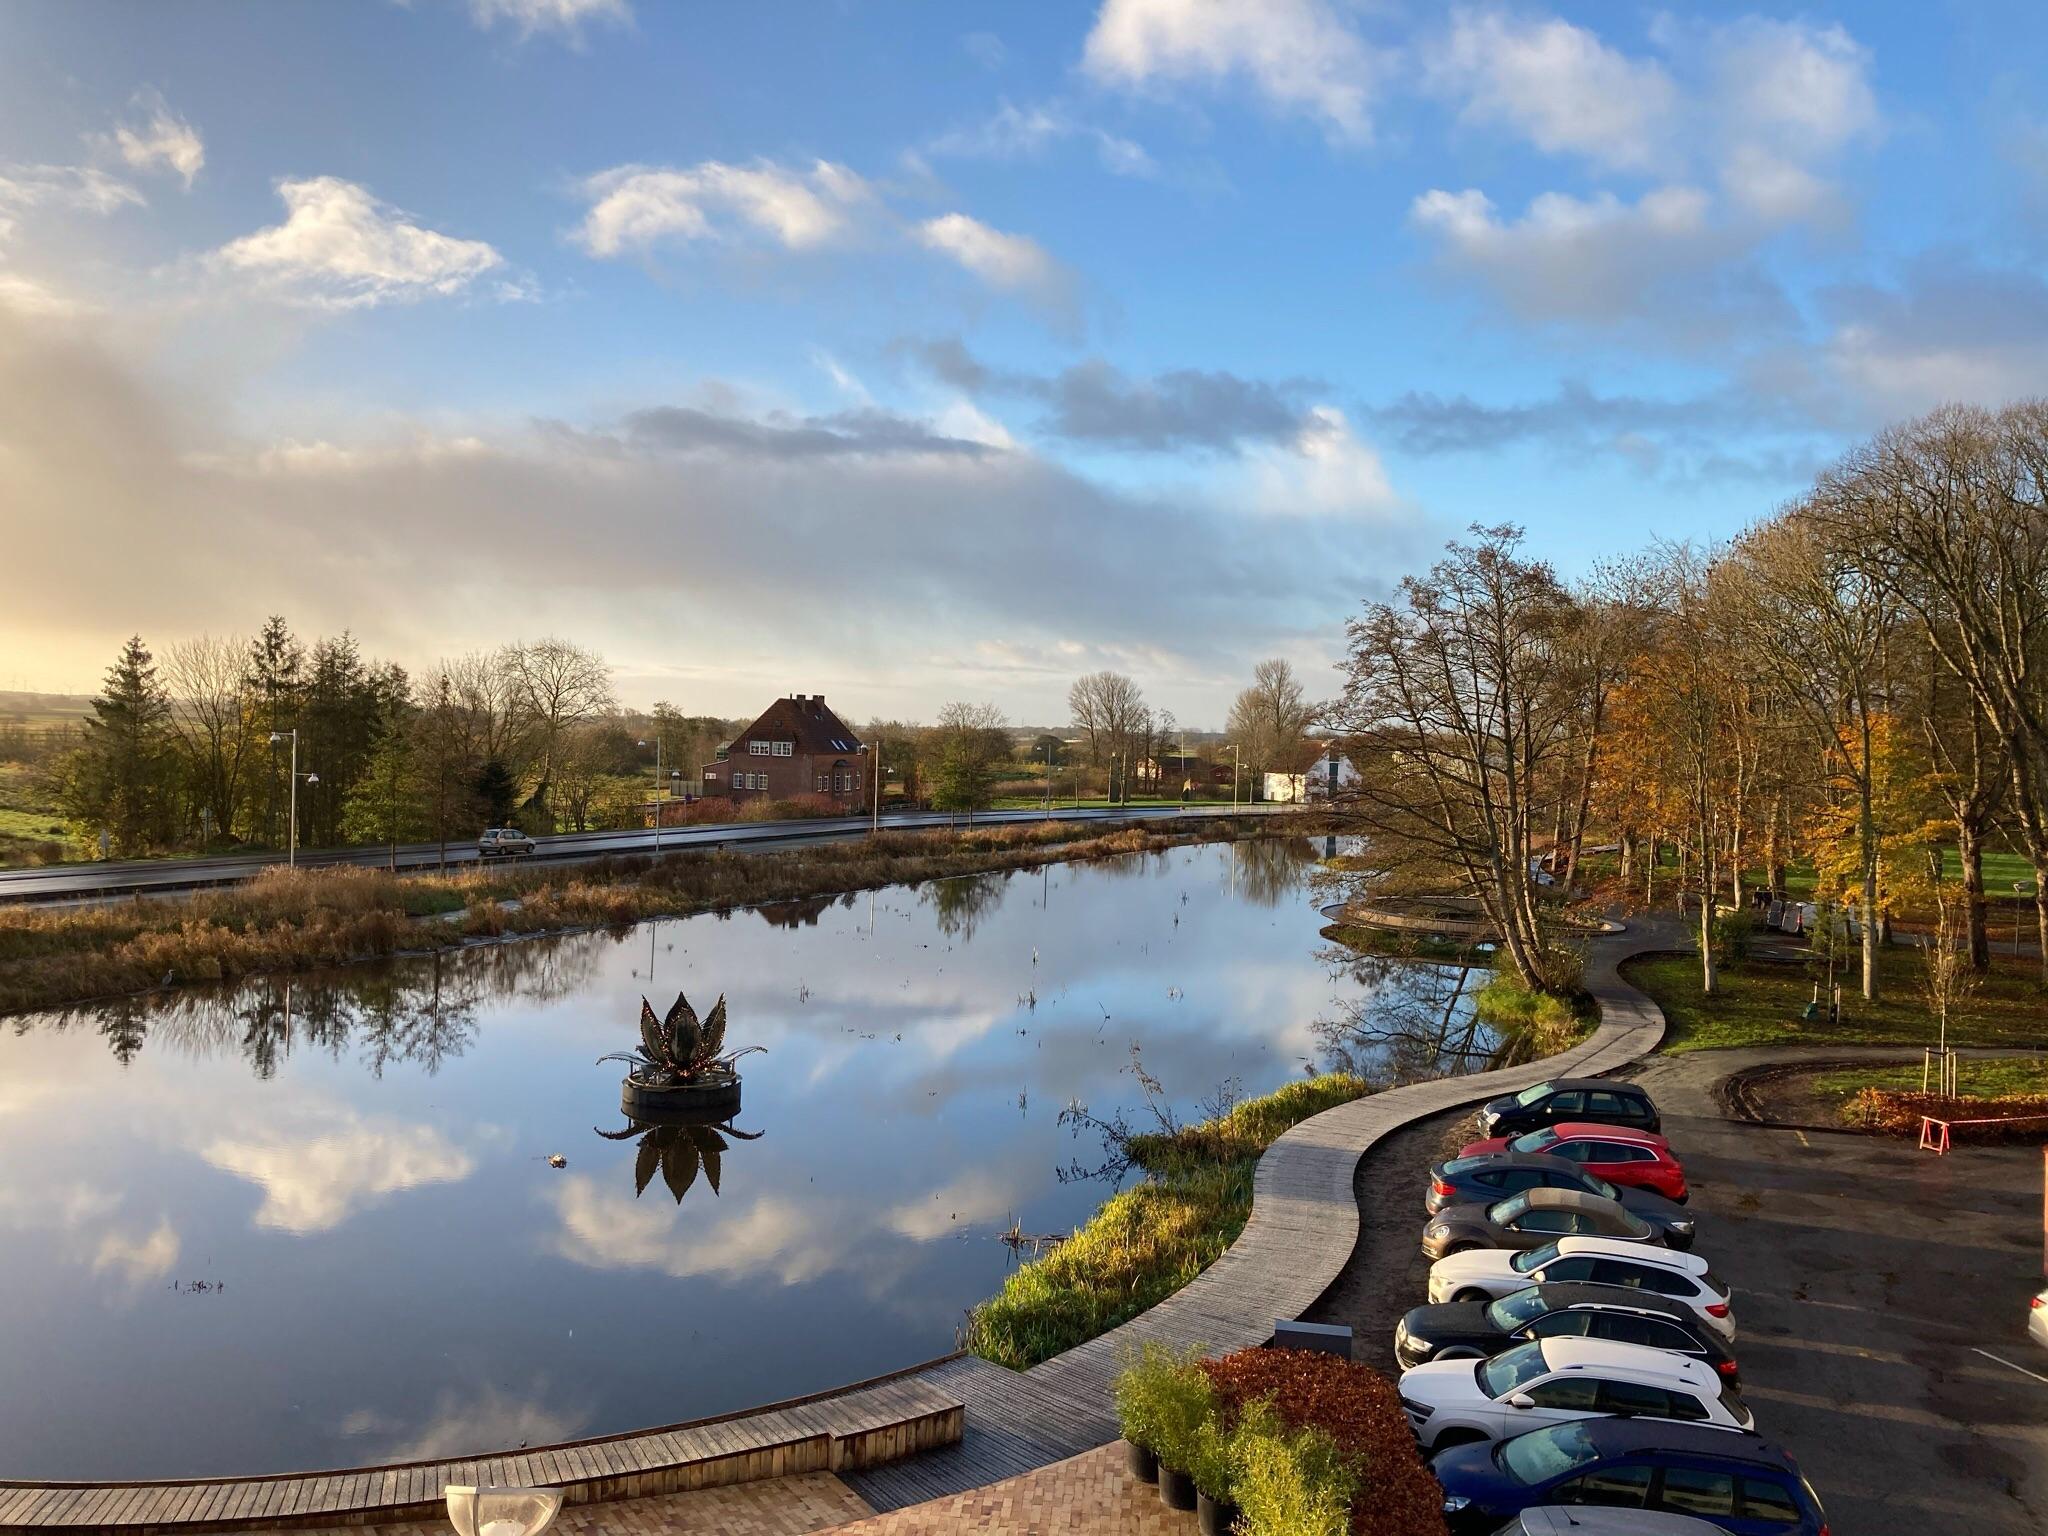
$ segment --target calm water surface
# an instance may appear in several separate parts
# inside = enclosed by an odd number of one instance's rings
[[[947,1352],[963,1312],[1018,1262],[997,1233],[1067,1231],[1107,1193],[1058,1170],[1101,1162],[1102,1146],[1059,1122],[1065,1105],[1144,1114],[1131,1048],[1186,1116],[1227,1082],[1261,1093],[1315,1065],[1414,1076],[1481,1065],[1491,1042],[1471,1023],[1464,974],[1438,966],[1366,966],[1330,953],[1306,879],[1308,843],[1205,847],[533,942],[134,1006],[0,1020],[0,1476],[70,1478],[249,1473],[478,1452],[676,1421],[833,1386]],[[734,1043],[768,1047],[744,1062],[745,1105],[713,1171],[704,1159],[679,1200],[636,1139],[616,1140],[619,1067],[593,1058],[632,1044],[642,992],[662,1011],[681,987],[703,1011],[724,991]]]

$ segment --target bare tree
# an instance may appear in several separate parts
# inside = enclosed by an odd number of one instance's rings
[[[510,667],[519,707],[531,724],[538,740],[539,778],[534,795],[543,806],[555,777],[564,732],[570,727],[616,707],[607,666],[598,654],[556,637],[548,637],[515,646],[510,651]]]
[[[1074,726],[1086,737],[1090,766],[1111,768],[1112,773],[1127,766],[1136,735],[1149,723],[1149,714],[1138,686],[1129,676],[1105,670],[1079,678],[1069,690],[1069,704]]]
[[[1319,706],[1308,698],[1289,662],[1282,658],[1270,658],[1256,665],[1253,684],[1236,695],[1225,726],[1229,739],[1239,747],[1239,756],[1254,776],[1292,756],[1319,713]]]
[[[192,783],[215,837],[233,837],[235,814],[244,794],[244,770],[255,754],[252,744],[257,740],[256,697],[249,678],[250,643],[246,638],[201,636],[169,646],[164,670],[172,705],[172,722]]]
[[[1396,601],[1372,604],[1351,626],[1347,685],[1333,712],[1361,777],[1336,802],[1369,838],[1376,865],[1454,879],[1479,900],[1519,978],[1530,987],[1556,991],[1568,984],[1569,960],[1557,949],[1536,901],[1532,823],[1534,789],[1561,748],[1571,691],[1559,687],[1559,657],[1580,616],[1548,565],[1519,559],[1520,528],[1475,527],[1473,543],[1454,543],[1425,576],[1404,579]]]

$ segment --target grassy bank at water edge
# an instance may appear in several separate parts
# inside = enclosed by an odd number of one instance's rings
[[[1180,1289],[1229,1248],[1250,1217],[1256,1159],[1283,1131],[1315,1114],[1369,1092],[1364,1080],[1344,1074],[1328,1074],[1291,1083],[1270,1094],[1238,1104],[1228,1114],[1169,1134],[1135,1136],[1127,1145],[1132,1161],[1150,1175],[1145,1182],[1117,1193],[1056,1249],[1014,1272],[999,1292],[973,1309],[962,1331],[963,1347],[998,1364],[1021,1370],[1106,1332]]]

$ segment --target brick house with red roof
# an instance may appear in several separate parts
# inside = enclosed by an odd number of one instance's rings
[[[865,757],[860,740],[826,704],[822,695],[796,695],[779,699],[731,742],[719,760],[702,766],[699,792],[706,798],[729,798],[737,802],[823,796],[850,810],[866,807]]]

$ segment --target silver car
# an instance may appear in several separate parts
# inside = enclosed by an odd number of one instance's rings
[[[500,857],[532,855],[537,848],[533,838],[516,828],[489,828],[480,834],[478,841],[479,856],[486,859]]]
[[[2031,1340],[2044,1348],[2048,1348],[2048,1288],[2044,1288],[2033,1297],[2030,1306],[2027,1331]]]

